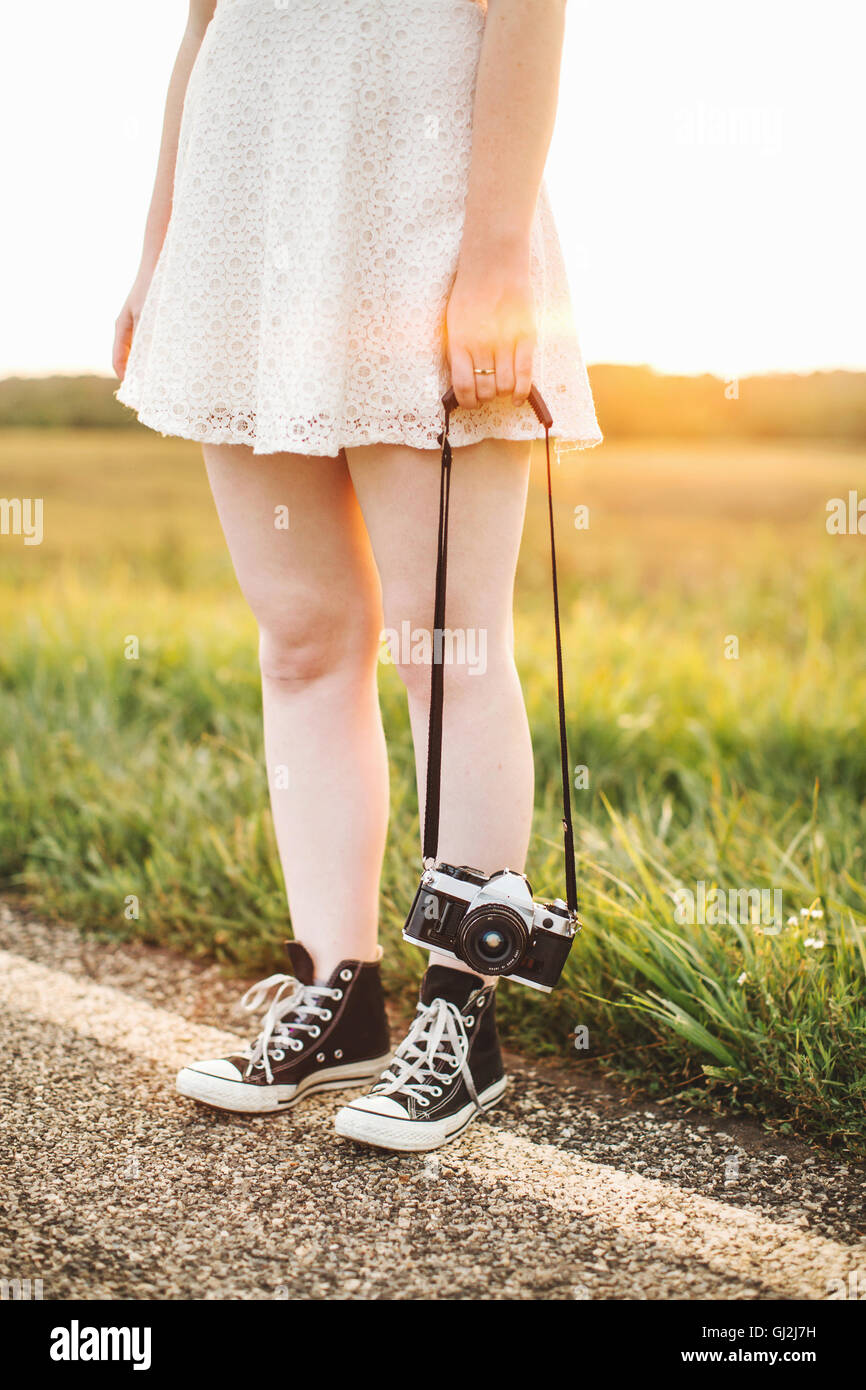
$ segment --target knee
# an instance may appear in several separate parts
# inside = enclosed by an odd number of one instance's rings
[[[339,644],[314,627],[290,626],[283,624],[260,625],[259,650],[260,671],[264,679],[288,684],[305,685],[329,673],[339,665]]]
[[[259,627],[259,661],[263,679],[298,686],[307,685],[340,670],[374,668],[376,656],[378,631],[374,616],[345,607],[315,602],[261,612],[257,616]]]

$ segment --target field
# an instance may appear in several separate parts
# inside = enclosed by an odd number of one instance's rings
[[[841,443],[652,441],[569,455],[556,470],[572,763],[587,768],[588,785],[574,791],[584,932],[573,949],[564,985],[547,1000],[515,985],[502,990],[507,1043],[578,1067],[591,1061],[655,1096],[757,1113],[770,1125],[857,1151],[866,1130],[866,885],[864,881],[866,766],[866,536],[827,534],[826,501],[866,487],[866,450]],[[235,587],[195,446],[134,431],[3,430],[0,496],[44,498],[44,541],[28,547],[18,535],[0,535],[0,883],[38,908],[106,937],[137,936],[219,960],[242,974],[271,969],[287,922],[262,773],[254,625]],[[536,741],[538,804],[529,871],[536,892],[561,892],[557,792],[557,752],[542,470],[535,468],[518,590],[517,645]],[[393,806],[382,903],[388,979],[408,1005],[423,959],[398,937],[418,869],[417,814],[407,716],[394,672],[382,667],[382,698],[391,751]],[[674,894],[701,884],[737,892],[763,889],[782,893],[782,929],[751,920],[677,922]],[[572,524],[577,505],[590,509],[587,530]]]

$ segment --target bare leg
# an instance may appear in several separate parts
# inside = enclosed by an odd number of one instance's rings
[[[324,979],[342,959],[373,960],[376,954],[379,882],[388,813],[388,769],[376,688],[381,609],[379,585],[367,535],[344,459],[285,454],[257,456],[245,445],[206,445],[204,454],[211,485],[239,583],[259,625],[267,770],[276,835],[284,873],[294,933],[313,955],[317,978]],[[280,527],[280,508],[288,508],[288,530]]]
[[[468,659],[462,664],[446,665],[439,856],[450,863],[468,864],[487,873],[503,868],[523,870],[529,840],[533,802],[533,757],[525,709],[513,655],[512,599],[514,578],[524,516],[528,475],[529,444],[487,440],[453,451],[445,628],[463,635]],[[432,630],[440,460],[438,453],[395,445],[375,445],[347,450],[350,473],[371,540],[382,584],[386,629]],[[407,688],[422,809],[425,780],[430,682],[430,664],[402,659],[407,653],[395,651],[396,665]]]

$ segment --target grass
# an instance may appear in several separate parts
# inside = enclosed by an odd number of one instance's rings
[[[547,999],[515,985],[502,989],[503,1025],[509,1044],[580,1067],[587,1059],[657,1098],[756,1114],[771,1128],[800,1133],[850,1151],[862,1151],[866,1119],[866,887],[864,881],[866,654],[862,636],[866,575],[865,538],[826,535],[826,500],[866,486],[864,451],[838,444],[690,444],[652,441],[570,456],[556,471],[572,762],[588,767],[589,786],[574,793],[584,931],[572,951],[562,986]],[[234,584],[195,447],[141,433],[45,431],[2,434],[1,496],[43,496],[46,538],[40,547],[1,535],[3,636],[0,646],[0,883],[38,907],[107,937],[137,936],[220,961],[241,972],[270,969],[287,922],[263,776],[254,627]],[[529,872],[537,893],[561,892],[556,736],[542,471],[535,472],[519,581],[517,646],[537,746],[537,808]],[[417,815],[408,721],[394,672],[382,668],[382,699],[392,759],[392,822],[381,895],[389,986],[409,1003],[423,959],[398,934],[418,874]],[[724,889],[780,889],[787,924],[774,935],[749,922],[678,925],[672,895],[701,881]],[[589,530],[570,524],[576,504],[589,506]],[[139,643],[138,660],[126,659],[132,635]]]

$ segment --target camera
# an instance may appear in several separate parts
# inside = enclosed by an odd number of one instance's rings
[[[460,959],[477,973],[487,976],[505,976],[546,993],[557,984],[575,935],[581,929],[578,918],[562,900],[535,902],[526,876],[505,869],[488,876],[473,868],[437,863],[425,869],[403,930],[403,939]]]

